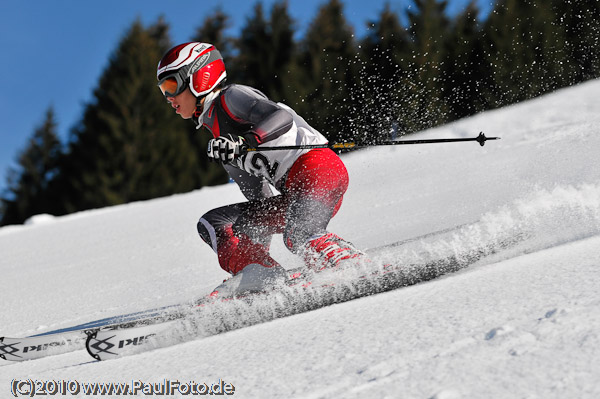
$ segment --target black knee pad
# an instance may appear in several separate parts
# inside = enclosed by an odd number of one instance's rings
[[[197,230],[202,240],[211,246],[216,253],[217,250],[217,231],[218,231],[232,225],[240,215],[240,204],[234,204],[211,210],[202,216],[197,224]]]
[[[216,236],[214,227],[208,223],[206,219],[201,218],[197,224],[197,230],[202,240],[212,247],[216,253]]]

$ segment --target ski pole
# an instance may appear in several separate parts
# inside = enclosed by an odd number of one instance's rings
[[[484,133],[481,131],[477,137],[467,138],[454,138],[432,139],[403,140],[395,141],[389,141],[372,144],[358,144],[354,142],[349,142],[326,144],[290,145],[292,146],[262,147],[252,147],[246,148],[246,152],[256,152],[282,150],[309,149],[323,148],[340,149],[353,149],[384,145],[402,145],[415,144],[438,143],[477,141],[482,147],[487,140],[497,140],[501,137],[486,137]]]

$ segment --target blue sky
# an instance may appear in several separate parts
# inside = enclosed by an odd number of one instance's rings
[[[257,1],[247,0],[160,1],[152,0],[109,0],[95,1],[65,0],[47,1],[38,0],[25,3],[16,1],[3,1],[0,6],[0,48],[2,52],[0,71],[5,87],[0,93],[0,190],[5,188],[7,168],[16,165],[17,153],[26,146],[27,140],[41,123],[49,106],[54,106],[60,136],[64,140],[73,126],[80,120],[85,104],[92,99],[92,93],[112,53],[133,21],[139,17],[144,24],[154,23],[161,14],[171,26],[171,36],[174,43],[189,41],[204,18],[219,6],[231,17],[230,33],[235,36],[243,26]],[[345,0],[345,16],[354,28],[357,38],[364,35],[366,22],[377,18],[386,3],[401,16],[410,4],[410,0]],[[296,20],[296,28],[299,35],[305,31],[325,0],[289,0],[290,15]],[[470,0],[449,0],[449,13],[456,13],[468,4]],[[492,0],[478,0],[483,10],[489,10]],[[275,0],[262,0],[262,4],[268,11]]]

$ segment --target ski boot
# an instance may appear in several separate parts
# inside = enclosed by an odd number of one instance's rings
[[[284,268],[278,265],[271,267],[266,267],[257,263],[246,266],[239,272],[216,287],[210,295],[213,298],[233,298],[261,292],[267,292],[284,283],[287,278],[287,273]]]
[[[362,262],[369,262],[365,253],[357,249],[350,243],[344,240],[338,236],[332,233],[325,234],[311,238],[306,244],[302,256],[307,266],[314,271],[322,271],[328,269],[337,269],[342,264],[358,264]]]

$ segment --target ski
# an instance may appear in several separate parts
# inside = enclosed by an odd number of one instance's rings
[[[148,343],[162,341],[159,347],[198,336],[197,331],[203,331],[203,335],[211,335],[298,313],[429,280],[462,268],[495,251],[483,248],[460,258],[453,256],[428,261],[413,265],[376,267],[372,265],[356,269],[346,268],[341,274],[339,270],[334,278],[328,280],[328,273],[311,273],[305,268],[288,269],[289,277],[287,283],[272,292],[255,293],[235,298],[221,298],[209,295],[187,303],[156,308],[102,319],[23,338],[0,337],[0,358],[12,361],[30,360],[69,352],[86,348],[94,358],[102,360],[139,348],[154,347]],[[400,242],[369,250],[368,253],[377,253],[385,248],[403,245],[407,242]],[[262,306],[263,314],[255,315],[254,319],[245,319],[243,313],[249,310],[256,313]],[[238,323],[227,314],[243,314]],[[443,230],[420,238],[447,233]],[[177,334],[186,336],[178,339]]]
[[[155,308],[137,312],[109,317],[64,328],[58,329],[27,337],[0,337],[0,358],[9,361],[19,361],[32,360],[54,355],[58,355],[78,350],[85,349],[88,336],[92,335],[100,330],[107,331],[112,331],[152,325],[166,322],[186,317],[196,310],[214,302],[215,298],[207,296],[186,303]]]
[[[85,349],[85,343],[89,334],[101,329],[114,330],[158,323],[182,317],[194,307],[193,303],[183,305],[174,305],[106,318],[74,326],[59,329],[32,336],[16,338],[8,337],[0,337],[0,358],[10,361],[17,361],[32,360],[54,355]]]
[[[0,358],[10,361],[20,361],[37,359],[48,356],[61,354],[84,348],[87,335],[84,331],[68,331],[70,332],[59,333],[40,336],[25,337],[21,338],[0,337]]]
[[[88,335],[85,346],[88,352],[95,360],[105,360],[173,345],[191,340],[214,335],[297,314],[431,280],[443,275],[457,271],[474,263],[491,253],[485,248],[463,257],[453,255],[416,264],[398,265],[387,264],[381,265],[370,263],[359,265],[350,265],[341,269],[313,273],[304,268],[289,270],[289,277],[286,283],[267,292],[252,293],[232,298],[223,298],[208,296],[197,303],[196,312],[189,313],[183,317],[149,325],[118,329],[101,328]]]
[[[348,269],[315,273],[307,272],[305,268],[289,270],[289,278],[286,283],[267,292],[250,293],[232,298],[207,297],[197,304],[196,312],[190,313],[184,317],[150,325],[115,330],[106,328],[102,328],[88,335],[86,346],[88,352],[95,360],[106,360],[168,346],[196,338],[209,336],[308,311],[389,290],[413,283],[398,277],[404,267],[388,265],[373,270],[362,268],[355,270]]]
[[[272,296],[281,293],[283,289],[304,290],[312,284],[308,276],[312,275],[305,267],[288,270],[288,279],[284,285],[270,292],[257,292],[249,293],[235,297],[221,297],[215,292],[195,301],[192,311],[182,313],[175,317],[145,325],[136,324],[128,327],[120,326],[116,329],[111,326],[106,326],[87,333],[85,345],[88,353],[96,360],[106,360],[127,354],[131,354],[167,345],[164,341],[172,339],[177,341],[183,333],[190,336],[195,336],[198,328],[198,323],[217,320],[222,310],[226,308],[234,308],[238,305],[249,306],[258,301],[268,302]],[[230,330],[229,326],[215,328],[214,334]]]
[[[126,354],[133,351],[138,347],[150,344],[152,338],[165,333],[171,330],[175,324],[177,320],[172,320],[156,324],[131,328],[114,330],[104,329],[92,332],[87,337],[85,344],[88,353],[96,360],[105,360]]]

